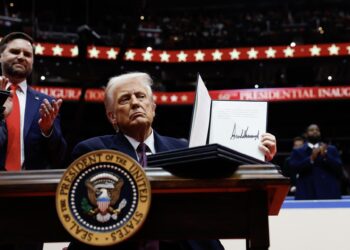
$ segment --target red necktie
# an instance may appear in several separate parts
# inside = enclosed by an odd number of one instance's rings
[[[13,94],[12,98],[13,106],[12,111],[6,119],[7,130],[8,134],[7,153],[6,157],[5,168],[8,171],[21,171],[21,159],[20,136],[20,112],[19,101],[16,92],[17,86],[11,85],[11,90]]]

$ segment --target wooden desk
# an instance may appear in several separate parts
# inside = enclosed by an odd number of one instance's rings
[[[151,183],[152,191],[152,202],[149,214],[144,226],[135,237],[154,239],[186,239],[245,238],[247,243],[247,249],[253,250],[268,249],[269,241],[268,215],[277,215],[289,188],[289,180],[281,175],[273,165],[242,165],[232,177],[221,179],[188,179],[176,177],[158,168],[150,169],[146,171]],[[71,241],[71,237],[64,229],[57,216],[55,205],[55,194],[57,185],[64,170],[44,170],[40,171],[25,171],[17,173],[0,172],[0,242],[37,241],[53,242],[62,241]]]

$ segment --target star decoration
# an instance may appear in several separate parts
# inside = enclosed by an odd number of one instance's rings
[[[161,101],[166,102],[168,98],[166,95],[162,95],[161,97]]]
[[[251,59],[257,59],[257,57],[258,51],[253,48],[252,48],[246,53],[248,54],[248,58]]]
[[[126,61],[127,60],[134,60],[135,54],[136,53],[131,50],[128,50],[125,54]]]
[[[347,46],[346,48],[348,52],[349,55],[350,53],[350,46]]]
[[[170,54],[169,54],[165,51],[164,51],[159,55],[161,59],[161,62],[169,62]]]
[[[56,46],[52,48],[53,54],[54,55],[58,56],[62,56],[62,54],[63,48],[61,47],[57,44]]]
[[[79,53],[78,46],[74,46],[74,47],[70,49],[71,53],[71,56],[74,57],[78,56]]]
[[[195,60],[198,61],[204,61],[204,58],[205,54],[200,50],[199,50],[193,55],[195,56]]]
[[[185,51],[179,51],[181,52],[177,54],[178,60],[178,62],[182,62],[180,61],[185,62],[187,61],[187,56],[189,55],[183,52]]]
[[[337,55],[339,54],[339,50],[340,48],[334,44],[333,44],[329,47],[328,48],[329,54],[332,55]]]
[[[283,50],[285,57],[293,57],[294,55],[295,50],[288,46],[287,48]]]
[[[237,51],[239,50],[234,49],[230,52],[229,52],[231,59],[232,60],[236,60],[234,59],[239,60],[240,54],[242,52]]]
[[[181,98],[182,101],[185,102],[189,99],[188,98],[186,95],[182,95]]]
[[[113,49],[115,48],[111,48],[105,53],[107,53],[108,59],[116,59],[116,58],[118,54],[118,52]]]
[[[309,50],[311,54],[311,56],[320,56],[320,54],[321,48],[316,46],[317,45],[312,45],[314,46],[309,49]]]
[[[218,50],[215,50],[212,54],[214,62],[216,60],[221,60],[222,54],[223,53]]]
[[[94,45],[92,48],[88,50],[89,56],[91,58],[98,58],[100,51],[99,49],[98,51]]]
[[[151,53],[147,50],[143,53],[142,52],[143,60],[146,61],[151,61],[152,59],[153,54]]]
[[[271,47],[269,47],[268,50],[265,50],[266,57],[269,58],[275,58],[276,50]]]
[[[45,50],[45,47],[44,47],[39,43],[35,45],[35,54],[38,55],[43,55],[43,51]]]
[[[171,102],[177,102],[178,98],[178,96],[174,95],[173,94],[170,98]]]

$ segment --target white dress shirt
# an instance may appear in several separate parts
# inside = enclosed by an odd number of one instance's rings
[[[146,152],[146,155],[152,154],[156,153],[155,149],[154,140],[154,134],[152,129],[151,135],[150,133],[149,137],[143,142],[147,145],[151,152]],[[137,150],[138,145],[139,147],[140,142],[139,142],[133,138],[124,134],[125,136],[131,144],[134,149],[137,156],[138,158]]]

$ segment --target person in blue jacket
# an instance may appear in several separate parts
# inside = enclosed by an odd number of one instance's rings
[[[319,126],[315,124],[312,124],[307,127],[305,134],[306,140],[303,146],[292,151],[289,161],[290,168],[296,175],[296,188],[295,199],[337,199],[341,198],[340,179],[342,172],[342,162],[338,151],[335,146],[322,142],[321,138],[321,134]]]
[[[5,111],[7,118],[0,123],[0,171],[9,171],[32,170],[55,168],[63,168],[62,164],[66,153],[67,144],[62,134],[59,115],[59,110],[62,103],[61,99],[56,100],[49,96],[35,90],[27,83],[27,79],[31,74],[33,69],[34,55],[34,43],[32,38],[27,34],[20,32],[12,32],[4,37],[0,43],[0,59],[2,75],[0,75],[0,89],[11,89],[12,94],[12,98],[8,98],[6,105],[7,109],[12,106],[16,97],[17,112],[19,119],[17,126],[11,123],[9,128],[8,120],[14,113],[14,108]],[[19,128],[19,132],[11,133],[13,128]],[[14,162],[9,160],[11,158],[18,159]],[[17,140],[10,140],[14,137]],[[17,136],[8,136],[15,134]]]

